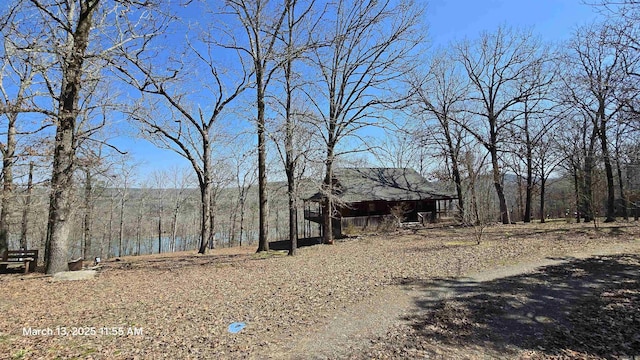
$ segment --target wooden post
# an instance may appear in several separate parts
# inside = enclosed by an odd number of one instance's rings
[[[318,228],[319,236],[322,238],[324,236],[322,224],[319,221],[318,224]],[[323,215],[324,216],[322,211],[322,207],[320,202],[318,202],[318,213],[322,219]]]

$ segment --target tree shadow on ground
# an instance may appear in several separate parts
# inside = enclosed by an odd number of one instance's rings
[[[322,239],[319,237],[312,237],[308,238],[299,238],[297,241],[298,248],[317,245],[322,244]],[[289,240],[281,240],[279,241],[275,241],[269,242],[269,250],[290,250],[290,244]]]
[[[505,354],[529,350],[543,358],[551,357],[588,358],[622,358],[640,355],[640,254],[595,257],[586,259],[567,259],[566,263],[540,268],[536,272],[484,282],[476,282],[471,279],[438,279],[426,282],[420,280],[402,279],[401,283],[412,287],[423,294],[415,301],[421,310],[408,318],[415,335],[404,345],[410,347],[426,343],[437,343],[456,346],[462,344],[484,348]]]
[[[120,259],[118,258],[110,259],[102,263],[103,268],[122,270],[141,269],[164,271],[184,268],[213,265],[221,267],[224,266],[230,266],[236,263],[252,260],[252,254],[231,254],[199,255],[189,254],[191,255],[179,255],[156,257],[151,257]]]
[[[153,257],[139,257],[113,258],[105,261],[101,264],[104,268],[122,270],[143,269],[164,271],[184,268],[204,266],[214,266],[218,267],[233,266],[251,261],[260,261],[269,258],[268,256],[261,257],[252,252],[247,253],[233,254],[219,254],[213,253],[204,255],[194,254],[186,254],[164,253]],[[298,248],[317,245],[322,243],[320,238],[316,237],[314,238],[302,238],[298,240]],[[270,250],[289,250],[289,241],[270,242]]]

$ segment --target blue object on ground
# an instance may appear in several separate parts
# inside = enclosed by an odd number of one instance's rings
[[[245,328],[246,324],[243,322],[235,322],[231,324],[230,324],[228,328],[228,332],[230,333],[234,333],[234,334],[239,332],[243,329]]]

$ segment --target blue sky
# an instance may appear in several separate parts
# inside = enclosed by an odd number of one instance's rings
[[[448,42],[466,37],[472,38],[482,31],[486,30],[490,31],[501,25],[505,25],[517,27],[529,27],[544,40],[553,41],[567,40],[576,26],[583,25],[596,19],[598,14],[593,8],[579,0],[432,0],[428,4],[426,17],[430,27],[429,36],[434,45],[446,46]]]
[[[438,47],[446,47],[450,42],[466,38],[474,39],[481,31],[494,31],[500,24],[520,28],[529,28],[544,41],[558,42],[568,39],[577,26],[589,23],[598,18],[597,12],[580,0],[432,0],[428,2],[416,2],[426,6],[425,19],[429,27],[428,38],[433,48]],[[189,166],[187,162],[176,154],[166,150],[159,150],[145,140],[133,140],[121,138],[116,141],[118,146],[127,151],[141,164],[139,169],[141,173],[148,173],[156,169],[168,169],[174,166]],[[375,130],[368,133],[379,133]]]

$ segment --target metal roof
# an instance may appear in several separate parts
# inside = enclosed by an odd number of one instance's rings
[[[455,193],[440,189],[425,179],[415,170],[407,168],[339,168],[334,170],[334,192],[344,203],[353,203],[371,201],[405,201],[430,199],[435,200],[451,199],[456,198]],[[322,199],[323,195],[319,192],[307,200],[316,201]]]

